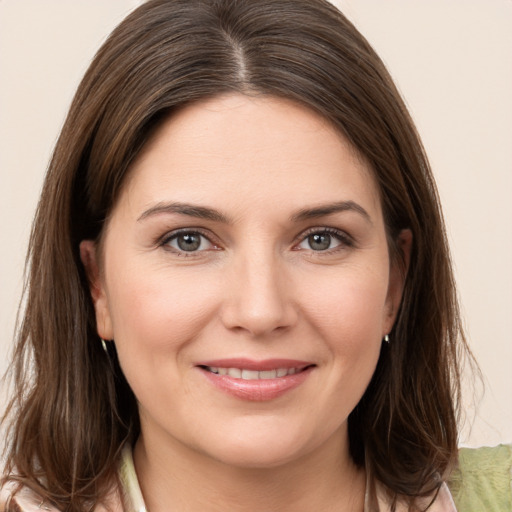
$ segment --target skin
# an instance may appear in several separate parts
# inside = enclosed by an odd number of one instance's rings
[[[232,94],[193,104],[181,110],[163,124],[135,161],[103,235],[101,259],[92,240],[81,243],[81,255],[90,279],[99,336],[115,342],[123,371],[139,402],[141,433],[134,450],[135,465],[149,511],[178,510],[253,510],[256,503],[259,510],[362,510],[365,484],[364,472],[353,466],[348,453],[347,418],[363,394],[374,372],[383,336],[391,330],[402,294],[402,274],[390,262],[384,224],[377,186],[366,163],[329,123],[312,111],[288,100]],[[233,357],[298,359],[315,365],[302,384],[274,400],[252,401],[234,397],[213,386],[197,366],[199,361]],[[215,209],[225,218],[204,219],[160,207],[178,202]],[[181,229],[201,233],[199,250],[181,251],[175,231]],[[297,213],[342,201],[349,208],[308,218]],[[410,246],[410,233],[404,230],[398,242],[407,256]],[[312,242],[313,232],[329,245],[324,251]]]

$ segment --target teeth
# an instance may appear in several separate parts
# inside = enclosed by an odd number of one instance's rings
[[[259,378],[259,372],[257,371],[247,370],[243,369],[241,375],[242,379],[247,380],[255,380]]]
[[[241,370],[237,368],[228,368],[227,371],[227,375],[234,378],[242,378],[242,370]]]
[[[245,369],[235,368],[211,367],[206,367],[207,370],[213,373],[221,375],[226,375],[230,377],[246,380],[262,380],[280,378],[300,372],[300,369],[296,368],[281,368],[272,370],[258,371]]]

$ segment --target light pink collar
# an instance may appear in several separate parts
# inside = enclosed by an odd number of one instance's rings
[[[421,498],[417,500],[417,506],[419,510],[424,510],[428,508],[428,512],[457,512],[455,505],[448,487],[445,482],[443,483],[433,503],[429,506],[432,500],[432,497]],[[391,505],[388,497],[382,485],[377,484],[377,490],[378,510],[371,510],[367,495],[365,498],[365,503],[364,512],[387,512],[391,511]],[[395,512],[408,512],[407,504],[403,501],[399,501],[396,506]]]

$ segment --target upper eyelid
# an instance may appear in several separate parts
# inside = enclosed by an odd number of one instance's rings
[[[211,243],[215,243],[211,238],[216,238],[213,234],[201,228],[192,227],[192,228],[187,227],[185,228],[180,228],[168,231],[157,239],[162,243],[164,243],[177,236],[181,234],[185,234],[190,233],[198,234],[209,240]]]
[[[301,233],[293,245],[292,250],[297,251],[308,251],[317,256],[326,256],[334,254],[344,250],[356,248],[357,246],[355,239],[349,234],[346,231],[330,227],[317,227],[315,228],[311,228]],[[316,251],[312,249],[304,249],[297,247],[301,244],[310,236],[316,233],[326,233],[336,238],[339,243],[337,246],[321,251]]]
[[[337,235],[341,238],[348,239],[353,241],[353,237],[348,233],[344,230],[327,226],[318,226],[312,227],[307,229],[299,234],[295,239],[297,241],[301,241],[305,238],[313,234],[318,233],[327,233],[333,235]]]

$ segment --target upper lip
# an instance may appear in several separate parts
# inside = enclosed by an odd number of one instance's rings
[[[265,371],[285,368],[286,369],[294,368],[299,369],[314,365],[312,362],[292,359],[276,359],[256,360],[245,358],[228,358],[224,359],[218,359],[198,362],[197,366],[204,367],[237,368],[258,371]]]

